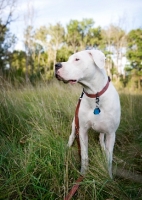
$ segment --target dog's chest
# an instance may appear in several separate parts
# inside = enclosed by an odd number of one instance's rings
[[[100,132],[106,132],[111,125],[111,121],[105,117],[105,114],[103,109],[101,109],[101,112],[97,115],[94,114],[94,109],[90,108],[92,109],[84,110],[81,109],[79,113],[79,121],[80,127],[84,128],[82,129],[86,129],[93,128],[95,131]]]
[[[80,125],[83,126],[83,124],[88,124],[86,125],[93,128],[94,127],[94,123],[98,125],[99,127],[100,122],[102,122],[104,118],[104,110],[102,104],[98,105],[96,105],[96,103],[95,99],[92,99],[88,102],[87,100],[89,99],[82,99],[82,100],[79,110],[79,117]],[[94,111],[97,107],[98,108],[100,109],[100,113],[95,114]]]
[[[119,124],[120,118],[120,112],[119,99],[117,98],[112,98],[114,99],[108,98],[110,96],[103,96],[103,99],[101,96],[100,99],[99,105],[100,113],[98,114],[94,114],[94,110],[96,107],[96,99],[90,99],[85,96],[82,99],[79,110],[79,115],[78,113],[80,127],[88,129],[88,128],[92,128],[97,131],[100,132],[111,132],[115,131]]]

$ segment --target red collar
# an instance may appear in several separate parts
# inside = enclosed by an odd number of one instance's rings
[[[111,80],[109,76],[108,75],[108,79],[107,83],[101,91],[95,94],[90,94],[86,93],[83,89],[83,91],[88,97],[93,98],[99,97],[108,89],[109,83]]]

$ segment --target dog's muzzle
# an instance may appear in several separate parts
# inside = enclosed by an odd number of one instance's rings
[[[62,82],[66,83],[70,82],[72,84],[77,82],[77,80],[65,80],[60,74],[60,73],[59,69],[63,67],[61,63],[57,63],[56,65],[55,63],[55,77],[60,81],[64,81]]]
[[[58,71],[61,67],[62,69],[62,64],[60,63],[56,63],[55,66],[55,70]]]
[[[59,74],[59,69],[62,68],[62,64],[60,63],[56,63],[55,66],[55,77],[59,80],[61,81],[62,79]]]

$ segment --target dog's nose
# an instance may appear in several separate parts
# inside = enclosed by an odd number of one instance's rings
[[[56,65],[55,63],[55,69],[56,71],[62,67],[62,64],[61,63],[57,63]]]

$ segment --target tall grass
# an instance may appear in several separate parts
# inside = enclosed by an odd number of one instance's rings
[[[0,183],[0,199],[17,200],[21,200],[25,199],[32,200],[41,199],[49,200],[62,199],[68,192],[79,175],[80,163],[76,144],[69,150],[66,145],[71,129],[71,124],[78,98],[81,92],[81,88],[77,86],[64,85],[54,82],[43,86],[31,87],[31,86],[19,89],[8,89],[2,88],[0,94]],[[122,178],[118,177],[114,172],[114,180],[110,180],[108,174],[104,155],[101,151],[98,141],[98,133],[94,133],[91,129],[89,132],[89,170],[78,191],[73,199],[89,200],[92,199],[98,200],[111,199],[117,199],[122,200],[129,199],[142,199],[142,194],[141,183],[138,183],[134,180],[130,180],[127,176]],[[114,161],[113,166],[115,170],[120,167],[132,172],[138,174],[142,174],[142,150],[142,110],[141,95],[120,94],[122,107],[122,113],[121,124],[117,132],[117,136],[114,154]]]

